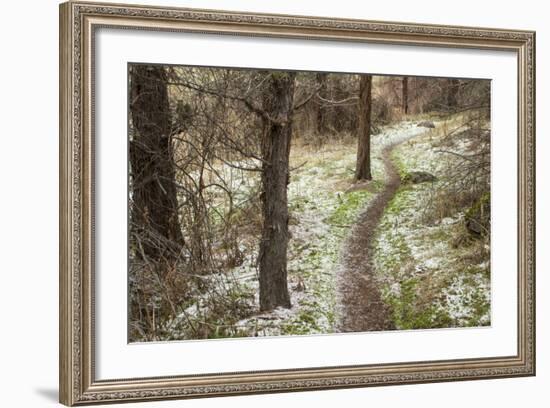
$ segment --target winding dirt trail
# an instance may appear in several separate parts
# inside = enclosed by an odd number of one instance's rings
[[[377,227],[382,217],[385,208],[400,186],[400,177],[397,169],[390,156],[393,149],[398,145],[417,135],[411,135],[411,137],[386,145],[381,152],[386,174],[386,182],[383,189],[369,204],[358,217],[357,221],[345,242],[341,255],[341,265],[338,278],[339,318],[336,329],[340,332],[378,331],[395,329],[389,316],[390,312],[382,300],[380,291],[375,280],[372,263],[373,243]]]

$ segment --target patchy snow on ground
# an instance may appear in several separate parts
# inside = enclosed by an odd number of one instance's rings
[[[381,151],[387,146],[400,143],[393,156],[401,171],[427,171],[437,176],[445,169],[433,143],[441,138],[441,122],[436,122],[436,129],[419,128],[413,120],[381,128],[371,139],[371,164],[373,180],[360,186],[353,186],[357,147],[355,143],[326,145],[319,148],[294,144],[291,150],[291,176],[288,188],[290,240],[288,250],[288,284],[292,305],[290,309],[278,308],[270,312],[259,313],[257,254],[259,237],[248,237],[241,249],[244,261],[236,268],[208,276],[210,290],[197,301],[181,306],[179,315],[166,325],[173,338],[197,338],[197,327],[202,324],[217,328],[213,336],[228,337],[324,334],[334,332],[336,321],[336,282],[342,247],[352,225],[383,185],[385,177]],[[384,298],[390,305],[398,328],[445,327],[489,324],[489,300],[490,294],[489,265],[483,258],[473,267],[466,267],[465,257],[471,255],[472,248],[456,249],[451,246],[454,236],[461,225],[461,213],[448,216],[428,225],[424,221],[423,199],[430,194],[431,184],[425,183],[401,189],[386,210],[375,245],[377,254],[374,262]],[[256,172],[243,173],[226,165],[222,171],[242,197],[247,197],[259,181]],[[224,315],[216,300],[220,294],[231,301],[232,313]],[[454,147],[465,151],[467,145]]]
[[[402,186],[388,206],[380,224],[375,247],[375,269],[385,300],[393,308],[393,317],[398,329],[479,326],[490,324],[490,281],[489,254],[487,245],[481,240],[458,245],[460,234],[466,234],[463,221],[464,213],[459,211],[441,218],[434,216],[432,208],[426,204],[432,197],[440,182],[444,181],[447,168],[454,165],[453,157],[439,151],[439,145],[446,132],[441,130],[444,124],[438,123],[436,128],[419,137],[406,142],[396,148],[392,155],[402,175],[412,171],[425,171],[437,177],[439,181]],[[455,152],[462,153],[470,148],[465,142],[452,145]],[[444,128],[452,128],[461,119],[455,117],[445,124]]]
[[[382,149],[388,145],[412,138],[427,130],[417,127],[413,121],[383,128],[371,139],[373,181],[356,191],[348,191],[352,185],[356,159],[356,144],[325,145],[320,148],[296,145],[291,149],[291,176],[288,192],[291,237],[288,250],[288,282],[292,307],[288,309],[278,308],[270,312],[259,313],[258,272],[256,268],[257,248],[247,248],[244,263],[228,272],[225,280],[218,277],[220,288],[214,292],[220,291],[228,285],[238,287],[237,293],[243,293],[246,298],[251,314],[234,322],[230,322],[232,330],[224,332],[241,336],[265,336],[334,333],[336,302],[336,277],[341,247],[355,219],[375,195],[377,188],[382,185],[385,177],[381,154]],[[205,304],[188,306],[178,318],[174,328],[197,316],[197,310],[206,317],[209,301]],[[245,192],[251,183],[241,182]]]
[[[355,147],[351,145],[334,148],[326,146],[317,151],[295,146],[291,158],[291,179],[288,188],[288,194],[290,214],[290,239],[288,253],[288,284],[291,297],[292,309],[277,309],[272,312],[256,314],[237,322],[238,327],[253,327],[253,335],[262,336],[331,333],[334,325],[335,294],[335,267],[341,242],[347,228],[331,225],[332,215],[342,207],[343,197],[353,175],[355,160]],[[252,283],[255,289],[259,285],[256,277]],[[255,294],[254,302],[257,309],[259,300]]]
[[[333,332],[336,318],[336,277],[339,264],[340,249],[355,219],[375,195],[375,191],[362,190],[346,192],[352,184],[356,158],[356,144],[324,146],[320,149],[312,149],[305,146],[293,146],[291,157],[291,179],[288,188],[289,207],[291,213],[290,228],[291,236],[288,255],[288,277],[292,308],[254,315],[238,322],[239,327],[254,327],[254,335],[316,334]],[[385,146],[403,141],[422,133],[425,129],[417,127],[414,122],[405,122],[382,129],[380,133],[372,136],[371,144],[372,152],[373,190],[384,181],[384,173],[381,152]]]

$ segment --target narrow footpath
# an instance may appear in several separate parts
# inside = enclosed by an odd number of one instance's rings
[[[390,311],[383,301],[375,277],[372,263],[373,245],[376,230],[386,207],[397,191],[401,182],[398,169],[391,159],[391,152],[398,145],[417,135],[416,134],[408,138],[389,144],[382,149],[382,159],[384,164],[386,179],[384,187],[359,216],[344,244],[341,254],[341,264],[339,270],[337,293],[338,293],[339,320],[336,327],[338,332],[382,331],[395,329],[390,316]]]

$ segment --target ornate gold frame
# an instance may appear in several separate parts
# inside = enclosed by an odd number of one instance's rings
[[[60,5],[60,401],[66,405],[275,392],[505,377],[535,375],[535,32],[525,31],[320,18],[142,6],[69,2]],[[518,55],[518,218],[518,349],[516,355],[490,358],[321,368],[153,378],[118,379],[99,381],[94,378],[94,306],[93,197],[94,192],[93,167],[93,94],[92,89],[94,29],[101,26],[138,29],[347,41],[364,41],[389,44],[407,44],[514,51]]]

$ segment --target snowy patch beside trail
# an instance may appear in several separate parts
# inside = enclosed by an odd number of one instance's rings
[[[371,168],[374,179],[382,179],[385,177],[384,172],[384,166],[382,158],[382,150],[386,147],[395,144],[399,144],[407,141],[427,132],[427,129],[416,125],[417,121],[404,121],[397,124],[386,126],[382,128],[378,134],[371,136]]]
[[[372,136],[371,144],[374,149],[380,149],[392,144],[398,144],[428,131],[426,128],[417,126],[417,121],[404,121],[397,124],[384,127],[381,130],[377,135]]]
[[[446,135],[437,128],[443,124],[436,124],[436,129],[397,147],[392,155],[401,172],[424,171],[436,176],[439,181],[402,186],[388,206],[381,222],[375,246],[375,266],[384,297],[393,310],[393,316],[398,329],[481,326],[490,324],[490,270],[488,249],[482,240],[471,240],[464,228],[464,212],[460,211],[441,217],[434,213],[434,208],[427,203],[436,198],[436,191],[445,179],[447,169],[453,166],[455,156],[439,152],[441,139]],[[469,151],[470,145],[460,141],[449,148],[458,153]]]

